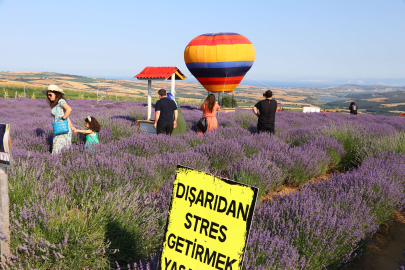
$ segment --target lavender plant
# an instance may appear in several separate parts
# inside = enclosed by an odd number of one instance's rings
[[[280,196],[259,206],[256,210],[255,221],[249,242],[245,269],[316,269],[333,268],[345,263],[354,257],[358,256],[366,239],[378,229],[378,225],[385,221],[397,208],[404,206],[404,155],[386,155],[368,159],[359,168],[343,174],[335,175],[327,182],[319,182],[313,185],[309,185],[289,196]]]
[[[186,134],[171,137],[147,135],[137,130],[136,119],[145,119],[147,112],[144,102],[119,102],[80,100],[68,101],[73,109],[71,119],[75,126],[83,128],[85,116],[92,115],[101,121],[102,129],[98,135],[101,145],[94,151],[87,151],[79,134],[74,134],[72,147],[57,156],[51,155],[52,134],[50,110],[44,100],[23,98],[12,99],[1,99],[0,121],[12,123],[13,155],[17,165],[9,171],[11,222],[11,253],[4,267],[23,269],[47,269],[51,268],[72,269],[107,269],[123,267],[130,269],[156,269],[176,165],[180,164],[240,181],[260,188],[260,194],[277,189],[280,185],[304,186],[301,190],[286,197],[281,196],[259,204],[247,250],[245,269],[321,269],[342,264],[359,254],[364,240],[389,218],[392,211],[403,206],[404,170],[405,125],[401,118],[360,115],[356,117],[334,113],[322,114],[278,113],[276,119],[276,135],[255,134],[256,117],[249,111],[238,109],[232,114],[221,114],[218,118],[219,126],[217,131],[198,136],[196,124],[202,113],[195,105],[181,105],[188,130]],[[304,185],[312,178],[323,174],[333,166],[347,167],[349,173],[333,176],[330,181],[311,185]]]

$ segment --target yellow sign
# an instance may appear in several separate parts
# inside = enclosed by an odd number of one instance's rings
[[[206,269],[229,270],[241,269],[245,250],[257,196],[258,189],[233,181],[219,178],[209,174],[194,170],[178,165],[174,185],[160,264],[160,269],[169,270],[197,270]]]

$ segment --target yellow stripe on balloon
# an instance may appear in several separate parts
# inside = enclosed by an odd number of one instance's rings
[[[220,62],[243,61],[254,61],[255,57],[255,52],[254,48],[252,44],[235,44],[233,45],[227,45],[205,46],[206,45],[190,46],[186,47],[184,54],[185,60],[186,63],[201,62]]]
[[[238,84],[228,84],[224,85],[204,85],[204,87],[207,91],[214,92],[231,92],[236,88]]]

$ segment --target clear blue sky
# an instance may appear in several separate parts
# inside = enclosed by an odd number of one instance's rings
[[[211,32],[234,32],[244,35],[252,41],[256,50],[256,60],[249,74],[252,78],[274,80],[293,80],[375,78],[405,78],[405,0],[326,0],[242,1],[238,0],[228,1],[215,0],[195,1],[131,1],[79,0],[61,1],[39,0],[35,1],[9,0],[0,0],[0,70],[39,70],[81,75],[106,76],[134,76],[146,66],[178,66],[184,73],[189,73],[184,63],[183,52],[189,41],[198,35]]]

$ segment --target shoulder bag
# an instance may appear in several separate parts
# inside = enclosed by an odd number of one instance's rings
[[[199,119],[198,124],[197,122],[197,126],[202,132],[206,132],[208,127],[207,119],[203,113],[203,117]]]
[[[55,121],[56,122],[52,123],[53,129],[53,133],[56,135],[65,134],[69,132],[69,124],[67,118],[66,120],[58,121],[62,118],[60,116],[57,120],[56,118],[58,114],[59,104],[56,106],[58,106],[56,110],[55,117]]]

